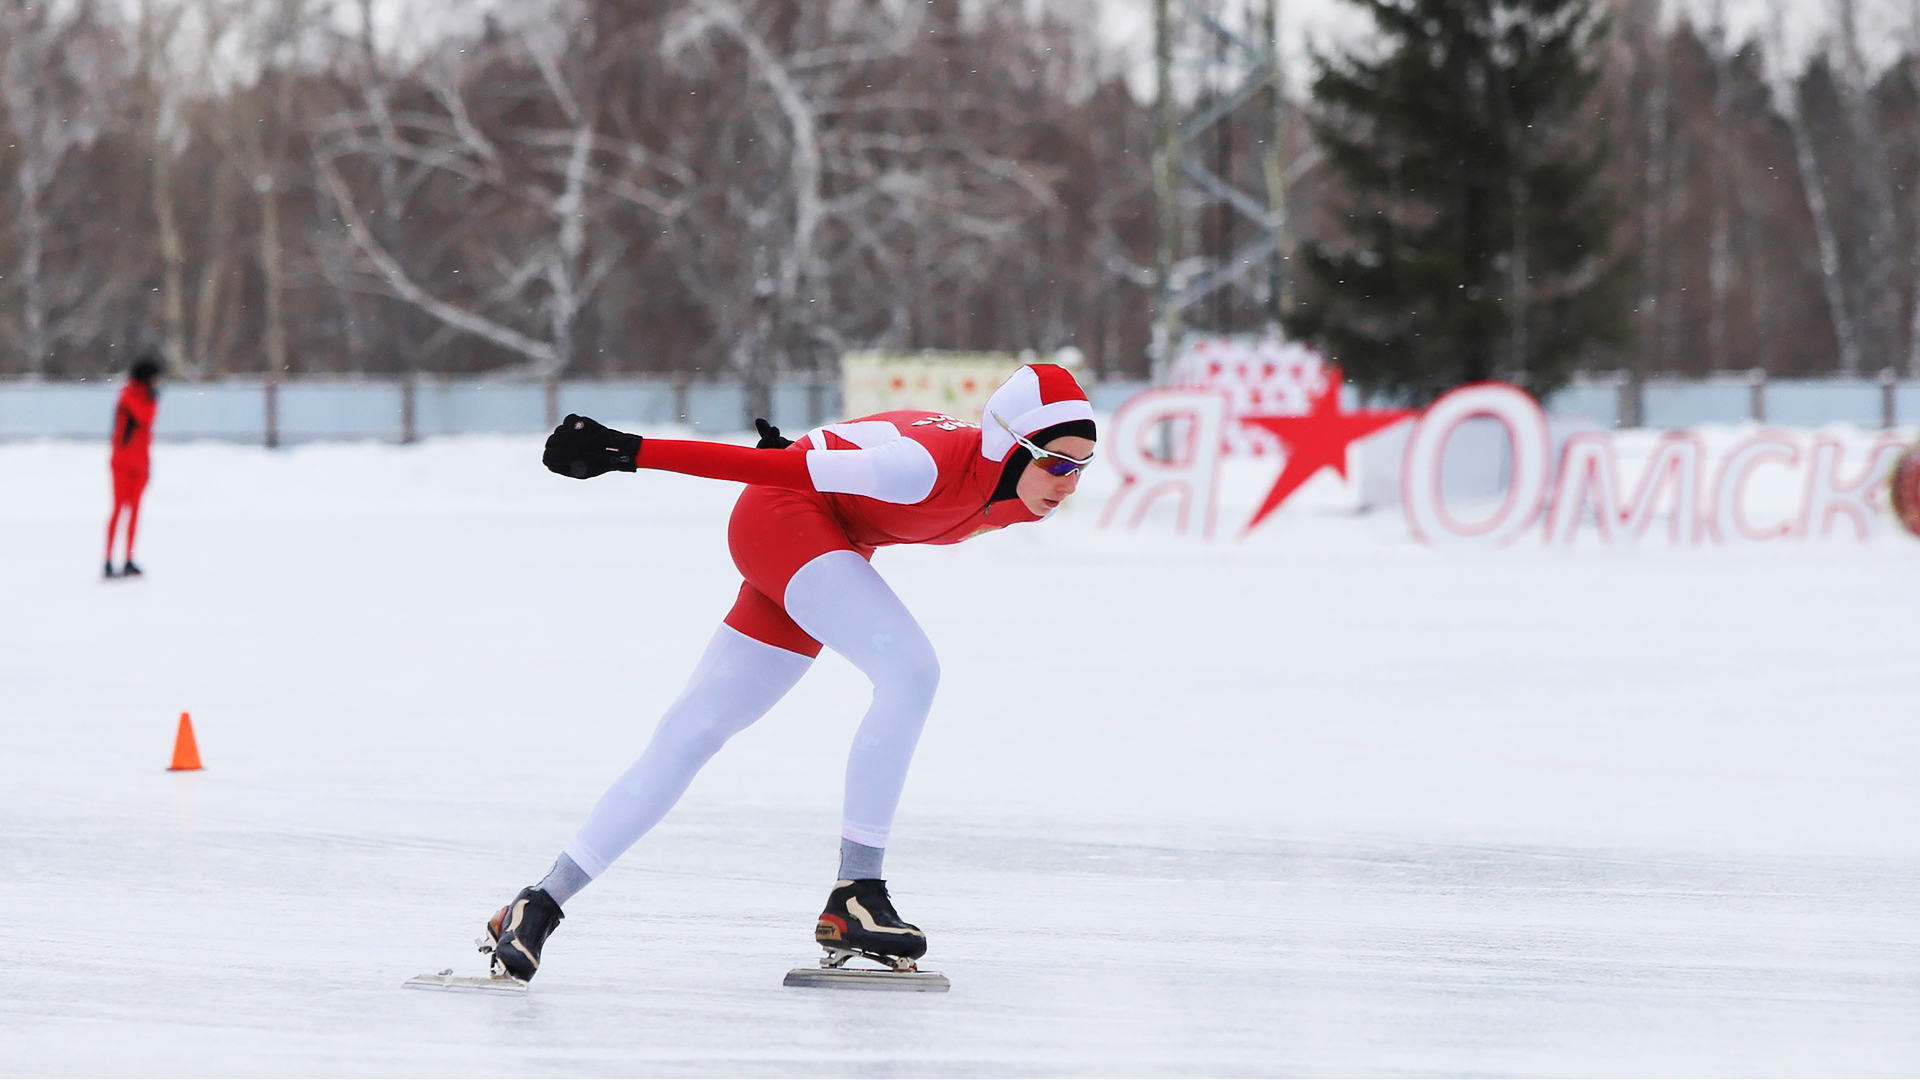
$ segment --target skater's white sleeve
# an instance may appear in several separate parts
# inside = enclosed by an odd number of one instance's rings
[[[895,504],[914,504],[926,499],[938,480],[938,467],[931,453],[921,443],[902,434],[892,423],[879,420],[829,425],[821,431],[853,445],[851,449],[808,449],[807,468],[816,490],[821,492],[860,495]]]

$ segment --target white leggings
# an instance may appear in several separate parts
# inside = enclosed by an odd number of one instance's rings
[[[871,680],[875,693],[848,755],[841,836],[867,846],[884,848],[913,753],[937,687],[940,669],[930,642],[904,605],[867,561],[852,551],[833,551],[806,563],[789,582],[782,606],[805,632],[848,659]],[[685,791],[698,771],[731,736],[760,719],[794,686],[812,663],[809,657],[765,644],[722,624],[678,699],[668,708],[643,754],[608,788],[564,851],[583,871],[595,878],[662,819]]]

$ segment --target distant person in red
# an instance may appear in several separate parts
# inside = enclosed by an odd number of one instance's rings
[[[114,504],[107,531],[105,574],[106,578],[139,576],[142,572],[132,560],[141,498],[149,476],[149,450],[152,428],[157,410],[157,380],[162,370],[159,362],[150,356],[142,356],[132,367],[129,381],[121,393],[115,412],[112,440],[111,468],[113,480]],[[123,508],[127,513],[125,559],[122,569],[116,572],[112,557],[115,534]]]

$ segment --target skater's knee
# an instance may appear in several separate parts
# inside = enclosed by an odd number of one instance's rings
[[[911,659],[907,677],[929,697],[936,691],[941,677],[941,667],[937,656],[928,645],[923,653],[916,655]]]
[[[940,680],[941,672],[939,661],[930,644],[923,638],[918,645],[891,650],[875,670],[870,672],[877,696],[882,695],[931,702]]]
[[[736,731],[732,727],[722,724],[719,717],[681,713],[665,717],[653,736],[653,745],[677,758],[703,762],[717,753]]]

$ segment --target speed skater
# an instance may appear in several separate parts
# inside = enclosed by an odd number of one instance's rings
[[[734,605],[641,755],[606,791],[542,880],[526,888],[488,921],[482,941],[497,976],[531,980],[565,904],[660,821],[723,743],[762,717],[793,688],[825,645],[846,658],[872,681],[873,697],[852,743],[845,778],[839,871],[814,935],[834,963],[858,953],[906,971],[927,951],[926,935],[895,912],[882,872],[883,857],[906,774],[939,680],[939,660],[918,623],[870,562],[876,548],[897,544],[953,544],[988,531],[1047,518],[1073,493],[1095,450],[1096,428],[1088,398],[1068,370],[1048,363],[1023,366],[991,395],[978,424],[925,410],[888,412],[827,425],[791,442],[762,419],[757,447],[647,438],[609,429],[586,417],[568,415],[547,440],[543,461],[555,473],[583,480],[611,471],[662,470],[746,484],[728,524],[729,551],[744,580]]]
[[[157,412],[158,391],[156,383],[162,371],[160,363],[150,356],[143,356],[133,364],[128,382],[121,392],[115,410],[110,461],[113,484],[113,506],[107,529],[104,577],[139,577],[142,572],[133,560],[133,555],[141,502],[150,471],[150,448],[152,429]],[[114,540],[122,510],[126,510],[125,559],[122,569],[116,571],[113,562]]]

